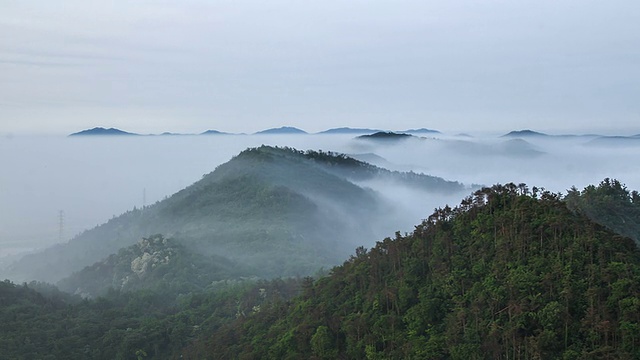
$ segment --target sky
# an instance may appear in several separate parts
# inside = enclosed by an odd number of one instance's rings
[[[440,1],[424,0],[222,1],[208,0],[20,1],[0,0],[0,135],[43,134],[66,134],[97,126],[114,127],[137,133],[198,133],[209,129],[249,133],[272,127],[293,126],[312,132],[343,126],[398,130],[423,127],[448,132],[501,132],[524,128],[556,133],[640,134],[640,3],[636,0],[518,0],[462,0]]]

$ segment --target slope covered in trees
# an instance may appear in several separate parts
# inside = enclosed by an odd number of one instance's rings
[[[155,235],[148,238],[144,238],[134,245],[122,249],[116,254],[112,254],[107,258],[83,269],[60,281],[57,285],[60,290],[90,298],[104,295],[113,290],[125,292],[130,292],[144,289],[169,294],[177,295],[203,291],[213,283],[229,280],[238,280],[257,273],[256,269],[248,269],[230,260],[220,256],[207,256],[190,251],[182,244],[173,240],[165,238],[161,235]]]
[[[203,337],[189,349],[190,358],[292,359],[305,358],[328,359],[486,359],[552,359],[640,358],[640,255],[633,241],[596,224],[583,215],[569,210],[559,195],[534,190],[531,194],[525,186],[506,185],[483,189],[457,207],[440,209],[408,235],[385,239],[369,251],[362,248],[348,261],[332,270],[331,275],[305,287],[302,295],[293,302],[279,303],[225,325],[209,336]]]
[[[568,206],[573,210],[581,212],[594,221],[608,227],[618,233],[629,237],[635,240],[637,244],[640,244],[640,194],[636,191],[629,191],[624,184],[617,180],[606,178],[598,186],[590,185],[581,191],[577,190],[575,187],[570,190],[565,198]]]
[[[357,245],[366,244],[398,228],[389,203],[380,194],[358,183],[369,180],[379,180],[388,183],[390,189],[401,187],[417,189],[426,193],[450,194],[468,190],[461,184],[422,174],[393,172],[370,165],[342,155],[318,151],[301,152],[293,149],[263,146],[244,151],[197,182],[172,196],[151,206],[130,211],[77,236],[68,243],[55,246],[39,253],[26,256],[7,271],[3,276],[19,281],[37,280],[55,282],[151,235],[160,234],[182,244],[192,251],[208,256],[221,256],[255,269],[260,277],[305,275],[340,263]]]
[[[380,240],[371,250],[360,247],[348,260],[320,279],[294,278],[267,281],[248,279],[214,281],[215,276],[237,276],[237,268],[225,258],[205,259],[182,248],[180,244],[158,236],[146,240],[78,274],[89,284],[102,268],[118,283],[135,269],[149,272],[138,280],[157,285],[146,287],[133,281],[131,288],[115,287],[96,300],[84,300],[64,294],[45,284],[16,285],[7,281],[0,283],[0,358],[21,359],[137,359],[142,358],[175,359],[589,359],[614,358],[627,359],[640,358],[640,254],[633,241],[589,220],[581,211],[571,210],[559,195],[510,184],[480,190],[454,208],[439,209],[410,233]],[[183,266],[207,260],[211,277],[200,283],[196,273]],[[183,268],[187,281],[186,287],[172,286]],[[132,266],[147,253],[147,266]]]
[[[281,303],[298,293],[299,280],[294,279],[265,282],[246,281],[242,282],[226,281],[220,282],[206,291],[176,297],[173,292],[160,289],[156,291],[142,290],[131,292],[112,291],[95,300],[83,300],[56,291],[41,283],[16,285],[8,281],[0,282],[0,359],[14,360],[25,359],[83,359],[179,359],[188,344],[203,334],[210,334],[222,325],[242,316],[253,313],[273,302]]]

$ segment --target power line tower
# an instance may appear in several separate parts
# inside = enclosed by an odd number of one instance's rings
[[[146,207],[146,188],[143,188],[143,204],[142,209],[143,211]]]
[[[59,242],[63,242],[64,238],[64,217],[65,215],[63,210],[60,210],[59,213],[59,236],[58,240]]]

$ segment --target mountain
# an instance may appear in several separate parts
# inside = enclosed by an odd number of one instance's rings
[[[495,145],[494,148],[497,154],[501,154],[506,155],[513,157],[526,157],[530,158],[542,155],[544,152],[540,151],[530,143],[520,138],[514,138]]]
[[[404,221],[402,213],[388,198],[366,186],[357,184],[376,182],[386,184],[386,189],[413,189],[428,198],[429,194],[454,194],[468,190],[461,184],[422,174],[393,172],[338,154],[262,146],[244,151],[197,182],[168,198],[153,205],[129,211],[77,236],[70,241],[24,257],[9,267],[4,276],[11,279],[55,282],[153,234],[161,234],[183,244],[191,251],[205,255],[223,257],[257,270],[252,275],[263,277],[307,275],[339,263],[355,248],[397,228]]]
[[[230,133],[218,131],[219,130],[208,130],[203,132],[199,135],[226,135],[230,134]]]
[[[370,134],[382,131],[380,130],[372,129],[360,128],[356,128],[343,127],[339,128],[334,128],[323,131],[318,133],[319,134]]]
[[[403,133],[387,132],[375,132],[377,133],[366,135],[362,135],[357,137],[356,139],[366,140],[385,141],[389,141],[402,140],[407,139],[413,137],[413,135]]]
[[[140,135],[134,133],[126,132],[115,128],[111,128],[107,129],[100,127],[96,127],[96,128],[84,130],[82,131],[70,134],[69,136],[111,136],[132,135]]]
[[[591,221],[581,210],[572,209],[564,197],[524,185],[506,184],[481,189],[455,207],[438,208],[409,234],[397,234],[377,242],[371,250],[361,246],[345,261],[321,278],[291,278],[270,280],[236,279],[236,262],[192,252],[177,241],[154,235],[74,275],[82,274],[88,284],[114,278],[117,286],[95,300],[64,294],[48,284],[36,283],[17,285],[7,280],[0,282],[0,340],[3,358],[114,359],[143,358],[166,359],[518,359],[640,359],[640,253],[633,241]],[[598,204],[608,199],[613,207],[630,201],[610,198],[629,194],[622,184],[606,180],[592,190],[585,189],[587,203],[594,194]],[[128,290],[120,285],[128,276],[137,286]],[[209,266],[212,278],[192,269]],[[207,283],[219,275],[233,279]],[[623,221],[640,222],[640,218],[629,217]],[[342,159],[330,157],[334,167]],[[328,154],[315,154],[316,162]]]
[[[403,131],[403,133],[416,134],[441,134],[441,132],[436,130],[424,128],[420,128],[418,129],[410,129]]]
[[[580,214],[570,211],[559,195],[528,188],[523,185],[506,184],[483,189],[463,201],[458,207],[438,209],[410,234],[386,238],[370,250],[361,248],[344,264],[333,269],[328,277],[303,284],[303,294],[292,301],[263,304],[259,311],[236,319],[205,335],[182,352],[196,358],[232,358],[403,359],[551,359],[640,358],[640,339],[636,331],[640,326],[640,253],[632,240],[609,231]]]
[[[530,130],[521,130],[517,131],[512,131],[504,135],[501,136],[503,137],[546,137],[550,135],[548,135],[543,133]]]
[[[290,127],[284,126],[283,127],[277,128],[273,128],[257,132],[254,134],[306,134],[308,133],[300,129],[294,127]]]
[[[609,146],[607,147],[616,146],[640,146],[640,137],[636,135],[632,136],[599,136],[594,138],[584,145],[591,146]]]
[[[194,134],[175,133],[169,132],[164,132],[158,135],[150,135],[153,136],[190,136]]]

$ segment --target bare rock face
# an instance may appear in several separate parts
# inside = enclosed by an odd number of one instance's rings
[[[138,242],[138,246],[143,253],[131,261],[131,269],[140,279],[144,278],[147,273],[160,265],[168,264],[174,254],[174,249],[166,246],[167,244],[167,239],[160,237],[152,237],[148,238],[144,238]]]

